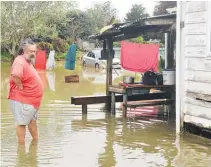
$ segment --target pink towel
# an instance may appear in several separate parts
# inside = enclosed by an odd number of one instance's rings
[[[155,44],[139,44],[122,41],[121,44],[121,64],[124,69],[127,70],[135,72],[145,72],[149,70],[154,70],[152,71],[157,72],[158,68],[158,59],[159,49],[159,45]]]

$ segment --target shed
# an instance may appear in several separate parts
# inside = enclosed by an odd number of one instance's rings
[[[112,70],[111,66],[112,62],[112,54],[113,42],[125,40],[137,37],[141,35],[145,34],[149,32],[161,32],[166,33],[168,37],[168,42],[167,40],[168,45],[167,60],[168,58],[167,68],[171,68],[174,64],[173,47],[174,47],[173,43],[175,43],[175,38],[176,18],[176,14],[169,14],[165,15],[156,16],[152,17],[148,17],[143,19],[139,19],[132,22],[121,23],[117,24],[110,25],[106,30],[100,33],[90,36],[90,39],[94,39],[96,40],[103,41],[104,43],[104,48],[107,44],[108,51],[107,66],[107,70],[106,91],[108,96],[109,94],[108,87],[113,84],[112,83]]]
[[[177,4],[176,13],[142,19],[137,20],[133,22],[129,22],[120,24],[115,24],[102,33],[92,35],[90,38],[103,41],[108,45],[109,55],[107,61],[108,65],[107,72],[107,95],[109,94],[108,90],[108,86],[112,84],[111,66],[112,62],[112,50],[114,41],[119,41],[137,37],[148,32],[161,32],[166,33],[168,47],[166,68],[172,68],[174,60],[173,55],[174,45],[171,45],[176,41],[176,131],[178,134],[185,124],[190,124],[211,131],[211,20],[209,16],[211,15],[211,2],[207,1],[178,1]],[[176,39],[174,37],[176,33]]]

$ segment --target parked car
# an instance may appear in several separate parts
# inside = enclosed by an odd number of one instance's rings
[[[101,52],[102,48],[97,48],[93,50],[86,53],[82,58],[82,62],[84,67],[92,67],[100,69],[101,67],[101,69],[105,69],[107,65],[107,64],[106,60],[101,60]],[[114,48],[115,54],[113,59],[112,68],[118,69],[121,68],[120,59],[120,48]]]

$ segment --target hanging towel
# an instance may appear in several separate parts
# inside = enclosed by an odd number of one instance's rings
[[[36,56],[35,63],[35,69],[41,70],[45,70],[46,68],[46,51],[44,50],[38,49]]]
[[[49,70],[53,70],[55,67],[55,57],[54,59],[55,55],[55,50],[51,51],[50,51],[46,66],[46,69]]]
[[[65,67],[65,69],[72,70],[76,69],[75,68],[76,54],[76,45],[74,44],[73,43],[70,47],[66,56]]]
[[[159,49],[159,45],[155,44],[139,44],[122,41],[121,44],[121,64],[124,69],[127,70],[135,72],[145,72],[149,70],[154,70],[152,71],[157,72],[158,68],[158,59]]]

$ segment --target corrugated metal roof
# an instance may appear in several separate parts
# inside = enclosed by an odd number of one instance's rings
[[[137,33],[137,31],[158,31],[162,30],[165,31],[170,28],[171,28],[172,24],[172,22],[168,24],[167,23],[163,24],[156,23],[158,24],[152,23],[148,23],[146,26],[146,22],[147,22],[160,19],[171,19],[176,21],[176,14],[166,14],[168,15],[163,15],[150,17],[142,19],[139,19],[132,22],[129,22],[117,24],[113,24],[111,28],[100,34],[100,33],[90,36],[90,39],[97,39],[101,40],[105,39],[109,37],[113,37],[126,34],[126,33],[130,33],[132,32]]]

